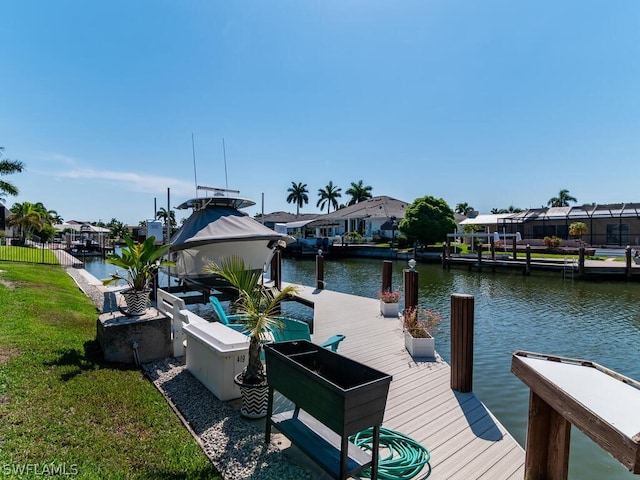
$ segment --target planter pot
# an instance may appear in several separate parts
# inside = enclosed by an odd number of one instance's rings
[[[381,314],[385,317],[398,317],[399,313],[399,303],[387,303],[380,301],[380,308]]]
[[[150,288],[140,291],[129,289],[122,292],[127,308],[126,314],[133,316],[139,316],[144,314],[147,312],[149,304],[149,299],[151,292]]]
[[[269,385],[338,434],[352,434],[372,426],[381,424],[386,403],[391,376],[345,357],[307,341],[294,341],[273,343],[264,345]]]
[[[430,336],[425,338],[416,338],[410,335],[408,331],[404,331],[405,347],[410,354],[415,357],[428,357],[435,358],[435,338]]]
[[[268,385],[266,382],[261,384],[249,384],[243,383],[241,379],[242,374],[239,374],[234,377],[234,382],[239,386],[242,400],[242,404],[240,412],[244,417],[255,419],[265,417],[267,413],[268,395]]]

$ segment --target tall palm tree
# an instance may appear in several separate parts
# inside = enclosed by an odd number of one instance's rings
[[[564,207],[569,206],[569,202],[577,202],[577,199],[569,194],[569,190],[565,189],[561,189],[557,197],[553,197],[548,201],[547,205],[553,207]]]
[[[372,198],[372,193],[371,195],[372,187],[370,186],[364,186],[363,180],[359,180],[357,184],[355,182],[351,182],[351,186],[345,193],[351,196],[351,199],[348,203],[348,205],[352,205],[368,199]]]
[[[23,163],[19,161],[5,159],[5,160],[0,159],[0,176],[18,173],[22,172],[25,167]],[[16,186],[9,182],[0,180],[0,202],[5,200],[5,195],[9,195],[13,196],[18,195],[19,191]],[[1,158],[4,147],[0,147],[0,156]]]
[[[18,227],[22,237],[24,240],[31,232],[42,230],[46,224],[45,220],[43,220],[42,215],[31,202],[26,202],[22,203],[17,203],[12,206],[10,210],[12,213],[7,217],[7,225]]]
[[[163,206],[156,212],[156,217],[162,221],[166,225],[168,221],[172,230],[177,226],[177,224],[175,216],[175,212],[172,210],[167,211]]]
[[[335,211],[338,207],[338,203],[337,199],[341,197],[341,189],[334,185],[331,180],[324,189],[319,189],[318,192],[319,199],[316,205],[320,207],[322,211],[327,204],[327,213],[330,213],[331,206],[333,206]]]
[[[302,182],[296,183],[291,181],[292,186],[286,190],[289,194],[286,199],[287,203],[295,203],[297,208],[296,215],[299,215],[299,211],[304,205],[308,203],[309,199],[307,194],[309,193],[307,189],[307,184],[303,184]]]
[[[456,204],[455,212],[459,214],[467,216],[468,215],[474,210],[472,206],[465,202],[461,203]]]

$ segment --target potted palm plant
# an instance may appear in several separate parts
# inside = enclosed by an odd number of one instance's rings
[[[412,356],[421,357],[435,357],[435,339],[432,335],[433,331],[442,320],[442,316],[439,312],[429,309],[422,309],[418,307],[413,307],[405,309],[403,321],[405,345],[406,348]]]
[[[134,242],[130,237],[124,236],[125,245],[119,253],[114,252],[106,257],[105,261],[124,270],[126,274],[115,272],[108,278],[102,280],[104,285],[108,285],[123,281],[127,283],[129,288],[121,292],[127,305],[127,314],[134,316],[142,315],[147,312],[151,292],[150,283],[160,267],[169,266],[175,266],[174,262],[160,258],[167,253],[171,245],[155,245],[155,236],[150,236],[143,243]]]
[[[245,416],[252,418],[264,417],[267,411],[268,389],[266,373],[261,358],[262,343],[269,340],[269,329],[282,328],[281,322],[276,318],[280,311],[280,303],[297,292],[296,288],[290,285],[278,290],[264,288],[261,281],[262,277],[260,271],[249,270],[242,258],[237,256],[222,258],[220,265],[212,262],[203,269],[207,273],[212,273],[219,276],[227,282],[237,291],[238,297],[235,302],[235,310],[239,314],[246,333],[250,338],[248,363],[244,370],[233,379],[240,388],[242,399],[241,413]]]

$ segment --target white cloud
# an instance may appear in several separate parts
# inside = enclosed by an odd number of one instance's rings
[[[166,192],[167,187],[171,189],[172,194],[187,196],[194,193],[194,185],[190,182],[170,177],[157,176],[132,172],[85,169],[77,169],[59,173],[56,176],[77,179],[82,179],[106,181],[116,183],[121,187],[137,192],[141,192],[157,194]]]

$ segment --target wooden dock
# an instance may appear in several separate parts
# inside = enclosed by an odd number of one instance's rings
[[[393,376],[384,417],[383,427],[401,432],[411,437],[428,449],[431,455],[429,479],[463,480],[478,479],[502,480],[523,478],[525,454],[523,449],[473,393],[460,393],[450,389],[450,366],[440,358],[414,360],[405,349],[402,329],[399,319],[385,318],[379,314],[379,300],[354,296],[326,290],[316,290],[311,287],[299,286],[299,295],[304,302],[314,304],[314,341],[320,342],[335,334],[343,334],[347,336],[340,346],[338,353]],[[416,479],[424,478],[429,471],[426,467]]]

